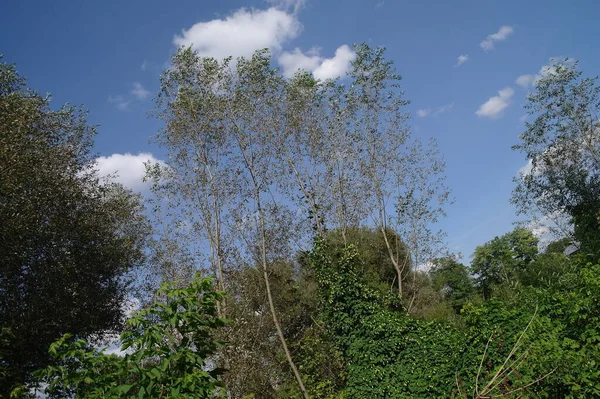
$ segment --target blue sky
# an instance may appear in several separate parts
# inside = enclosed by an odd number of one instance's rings
[[[524,100],[532,82],[551,57],[570,57],[578,60],[585,75],[595,75],[600,68],[600,54],[597,50],[600,27],[595,18],[600,12],[600,2],[592,0],[566,1],[512,1],[476,0],[454,1],[386,1],[372,0],[322,1],[207,1],[107,0],[94,2],[69,0],[38,1],[4,0],[0,5],[0,51],[40,93],[52,92],[55,106],[63,103],[82,104],[90,110],[89,122],[101,124],[95,146],[105,168],[121,167],[122,180],[139,190],[142,161],[151,155],[160,160],[162,152],[148,141],[162,125],[148,116],[159,82],[158,77],[178,43],[200,43],[202,51],[210,55],[251,52],[253,45],[270,47],[282,66],[301,65],[324,77],[343,71],[351,44],[364,42],[387,47],[387,57],[394,61],[403,81],[406,99],[411,100],[412,126],[415,136],[437,138],[447,162],[448,183],[456,199],[442,225],[448,233],[449,248],[468,257],[476,246],[511,229],[517,215],[509,200],[516,171],[528,162],[522,155],[510,150],[523,128]]]

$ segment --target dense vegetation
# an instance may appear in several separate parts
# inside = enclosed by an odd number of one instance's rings
[[[166,123],[155,139],[168,153],[165,163],[146,165],[153,192],[146,200],[154,229],[151,234],[140,198],[118,185],[97,180],[89,151],[94,130],[77,108],[50,109],[48,100],[27,89],[12,65],[0,64],[0,260],[0,397],[25,397],[41,392],[52,398],[421,398],[600,398],[600,138],[597,118],[600,87],[570,62],[555,63],[538,81],[526,105],[531,117],[515,148],[524,153],[532,168],[515,179],[514,204],[533,220],[477,247],[468,266],[444,249],[445,235],[434,227],[452,198],[444,180],[444,162],[434,143],[412,138],[399,78],[382,49],[359,45],[348,76],[339,81],[320,81],[301,71],[288,80],[272,66],[269,53],[258,50],[251,59],[214,60],[182,47],[173,57],[171,67],[163,73],[154,115]],[[125,319],[124,310],[142,266],[157,290],[142,297],[141,308]],[[533,221],[556,219],[560,228],[549,242],[531,233]],[[107,354],[97,346],[99,337],[120,331],[121,354]]]
[[[140,198],[117,184],[101,184],[90,167],[92,139],[96,129],[86,124],[83,110],[68,106],[55,110],[50,109],[49,99],[27,89],[24,80],[18,76],[12,65],[0,64],[0,376],[0,396],[7,396],[12,387],[29,381],[29,373],[48,363],[48,346],[67,332],[80,336],[97,335],[120,328],[123,316],[123,304],[128,294],[128,286],[133,276],[129,273],[143,264],[143,248],[148,232],[148,221],[143,215],[143,205]]]

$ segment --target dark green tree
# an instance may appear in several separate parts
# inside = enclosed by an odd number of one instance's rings
[[[143,248],[148,228],[140,198],[117,184],[100,184],[95,172],[90,166],[92,155],[90,151],[95,128],[86,123],[86,113],[78,108],[66,105],[57,110],[50,109],[50,98],[41,96],[25,86],[25,80],[18,75],[14,66],[0,62],[0,327],[3,335],[0,341],[0,397],[5,397],[14,386],[27,382],[30,371],[43,367],[48,360],[47,350],[51,343],[67,332],[80,337],[116,330],[121,326],[126,289],[132,277],[129,273],[143,262]]]

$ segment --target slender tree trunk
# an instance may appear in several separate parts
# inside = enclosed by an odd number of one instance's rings
[[[292,370],[304,398],[309,399],[309,396],[304,385],[302,378],[292,358],[278,318],[271,292],[266,251],[266,238],[264,216],[259,195],[258,189],[255,190],[257,208],[259,215],[261,231],[261,258],[263,271],[263,275],[270,309],[273,321],[276,327],[277,333],[289,364]]]
[[[261,242],[261,264],[263,271],[263,276],[270,310],[273,322],[276,328],[277,334],[285,354],[287,361],[291,368],[304,399],[309,399],[308,393],[303,382],[302,377],[297,368],[294,362],[288,347],[281,325],[277,316],[277,311],[275,308],[270,285],[266,244],[266,231],[264,213],[262,206],[260,192],[260,185],[256,175],[252,157],[248,155],[246,146],[239,134],[236,134],[236,139],[244,161],[246,169],[248,170],[253,186],[257,210],[259,214]],[[237,131],[242,133],[242,131],[233,118],[231,120]]]

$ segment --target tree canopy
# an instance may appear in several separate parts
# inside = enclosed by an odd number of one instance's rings
[[[117,184],[101,184],[91,165],[92,158],[91,149],[95,128],[86,123],[85,112],[78,108],[66,105],[54,111],[50,106],[50,98],[41,96],[27,87],[12,65],[0,62],[0,221],[0,324],[2,328],[2,340],[0,344],[0,396],[5,395],[16,385],[27,381],[30,372],[46,364],[48,360],[47,347],[66,332],[82,337],[117,330],[121,325],[129,281],[128,274],[143,263],[143,250],[148,228],[140,198]]]

